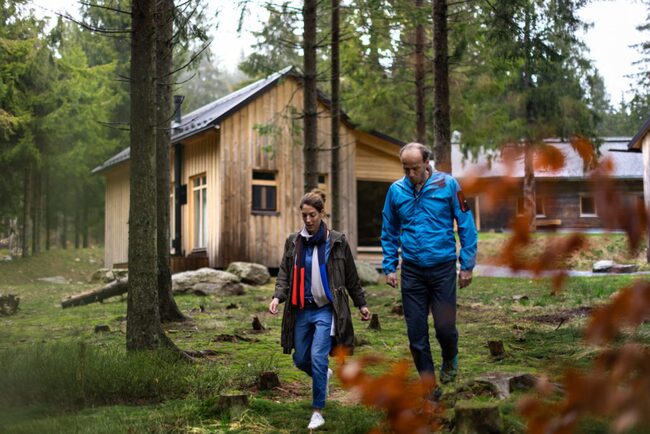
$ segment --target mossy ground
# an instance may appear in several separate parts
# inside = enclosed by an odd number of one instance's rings
[[[292,366],[291,357],[283,354],[279,345],[281,315],[274,317],[266,312],[274,284],[249,289],[244,296],[221,297],[175,296],[179,307],[191,320],[164,326],[168,334],[180,348],[188,350],[212,350],[217,353],[190,365],[152,358],[132,359],[125,354],[126,298],[118,297],[82,307],[62,309],[59,302],[68,295],[98,287],[86,283],[86,278],[101,265],[102,249],[45,252],[35,257],[0,264],[0,293],[12,293],[21,297],[20,310],[15,316],[0,318],[0,358],[5,364],[0,382],[0,432],[21,433],[207,432],[276,433],[304,432],[310,413],[310,383],[307,377]],[[563,292],[552,296],[548,280],[477,277],[470,287],[458,291],[458,322],[460,341],[459,383],[493,372],[518,372],[543,373],[557,379],[567,366],[586,366],[597,350],[582,344],[582,331],[591,307],[607,301],[611,294],[634,279],[630,276],[571,278]],[[363,343],[354,355],[379,354],[391,361],[410,359],[403,317],[391,311],[400,299],[398,291],[383,284],[366,288],[370,310],[379,314],[382,331],[368,331],[365,323],[355,320],[356,333]],[[381,414],[356,404],[335,379],[326,411],[327,432],[365,433],[380,422]],[[240,419],[230,420],[211,413],[206,403],[218,393],[233,388],[251,393],[251,406]],[[506,432],[524,432],[524,425],[515,408],[521,394],[499,402]],[[255,383],[258,373],[270,369],[278,372],[282,387],[271,392],[259,392]],[[491,360],[486,341],[498,338],[504,342],[506,355],[502,361]],[[630,339],[650,344],[650,325],[645,324]],[[73,282],[66,285],[44,283],[36,279],[60,274]],[[586,424],[585,432],[607,432],[606,425],[600,421]],[[258,316],[267,330],[255,334],[251,328],[253,316]],[[236,335],[248,339],[235,342],[218,341],[219,335]],[[440,353],[431,328],[434,357],[439,364]],[[111,332],[94,333],[94,326],[108,324]],[[453,394],[453,387],[444,387],[447,394]]]

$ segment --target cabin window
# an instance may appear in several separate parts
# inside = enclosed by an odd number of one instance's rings
[[[276,173],[267,171],[253,171],[252,178],[252,211],[257,212],[273,212],[277,211],[277,186]]]
[[[193,249],[206,248],[207,218],[207,188],[206,175],[204,174],[195,177],[191,179],[192,193],[192,206],[193,216],[192,220],[193,226]]]
[[[596,204],[593,196],[584,195],[580,197],[580,217],[594,217],[597,215],[596,210]]]
[[[546,217],[544,204],[545,204],[544,196],[536,195],[536,217]],[[516,209],[517,215],[524,215],[524,198],[520,196],[517,200],[517,207]]]

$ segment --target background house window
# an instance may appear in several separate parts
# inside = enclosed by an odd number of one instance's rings
[[[277,186],[276,173],[272,172],[257,171],[253,171],[252,188],[252,211],[263,212],[273,212],[277,211]]]
[[[596,206],[594,197],[585,195],[580,197],[580,216],[587,217],[593,217],[597,215],[596,210]]]
[[[192,190],[193,230],[193,247],[194,249],[206,247],[207,218],[207,188],[206,175],[200,175],[192,179]]]
[[[542,196],[536,195],[536,217],[545,217],[544,197]],[[517,210],[516,208],[517,215],[524,215],[524,198],[520,196],[517,200]]]

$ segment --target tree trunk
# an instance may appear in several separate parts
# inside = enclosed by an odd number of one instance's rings
[[[524,175],[523,192],[524,212],[529,220],[529,227],[531,232],[536,230],[536,201],[534,163],[534,146],[532,134],[534,130],[535,117],[532,97],[533,85],[531,77],[532,73],[532,61],[530,57],[532,49],[531,42],[531,29],[532,13],[528,7],[525,14],[524,43],[526,56],[525,61],[523,79],[523,83],[525,99],[525,112],[528,134],[524,146]]]
[[[170,159],[171,134],[170,125],[172,116],[171,101],[171,79],[172,65],[173,11],[174,5],[173,0],[162,0],[158,3],[157,18],[158,30],[156,38],[156,123],[158,127],[156,135],[157,230],[158,298],[161,323],[187,320],[179,309],[172,294],[172,286],[170,264]]]
[[[340,94],[339,96],[340,74],[339,43],[340,35],[340,0],[332,0],[331,5],[332,9],[331,22],[331,114],[331,182],[332,190],[330,195],[331,199],[331,224],[334,229],[343,230],[341,220],[341,213],[340,168],[339,160],[340,150],[340,137],[339,133],[340,123]]]
[[[46,156],[45,167],[45,180],[44,184],[45,188],[45,214],[44,218],[45,228],[45,249],[49,252],[51,245],[51,239],[50,241],[51,234],[52,204],[51,196],[52,194],[52,190],[50,186],[50,168],[49,157]]]
[[[303,13],[304,31],[303,35],[304,81],[304,145],[303,149],[304,163],[304,188],[306,192],[318,187],[317,144],[317,117],[318,113],[316,80],[317,80],[316,46],[317,0],[304,0]]]
[[[32,177],[29,163],[24,172],[23,196],[23,200],[21,240],[22,257],[26,257],[29,256],[29,249],[30,245],[29,241],[29,237],[32,231],[30,222],[31,216],[31,208],[32,206],[31,201],[32,197],[31,192]]]
[[[32,254],[35,255],[40,251],[40,239],[39,235],[40,231],[41,209],[42,206],[41,201],[41,182],[40,169],[36,168],[33,172],[32,187],[32,204],[31,208],[32,234]]]
[[[424,47],[425,35],[424,26],[422,23],[422,10],[423,0],[415,0],[415,5],[418,13],[417,18],[417,23],[415,31],[415,54],[414,65],[415,75],[416,113],[416,141],[422,144],[426,144],[426,127],[425,104],[425,64]]]
[[[71,296],[61,301],[62,308],[66,308],[85,305],[96,302],[100,302],[108,298],[124,294],[128,292],[128,279],[118,279],[98,289]]]
[[[164,339],[160,321],[157,286],[156,223],[155,116],[155,84],[154,80],[155,66],[155,0],[133,0],[131,9],[132,23],[131,62],[131,87],[130,134],[131,152],[128,262],[129,266],[129,286],[127,306],[127,323],[126,344],[128,350],[158,349],[163,345]]]
[[[66,210],[65,207],[61,212],[61,214],[60,245],[62,249],[67,249],[67,228],[68,230]]]
[[[434,56],[434,151],[434,157],[437,170],[451,173],[451,144],[450,121],[449,86],[448,43],[447,12],[448,8],[447,0],[433,0],[433,34]]]
[[[82,222],[82,248],[89,248],[89,218],[88,220],[89,212],[89,202],[90,198],[89,197],[88,190],[84,188],[83,197]]]
[[[80,205],[81,203],[81,193],[79,188],[77,187],[75,191],[75,202],[76,202],[74,210],[75,215],[74,222],[74,234],[75,232],[74,241],[75,249],[79,249],[80,245],[81,221]]]

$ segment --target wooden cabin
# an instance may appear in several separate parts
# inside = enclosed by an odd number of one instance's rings
[[[603,229],[589,181],[589,172],[585,169],[583,161],[570,143],[549,139],[547,143],[559,149],[565,156],[565,166],[559,171],[535,171],[537,220],[537,229],[590,231]],[[627,144],[630,138],[620,137],[603,138],[599,150],[601,159],[607,158],[612,160],[615,169],[611,175],[615,180],[618,190],[630,201],[643,200],[643,161],[638,153],[627,152]],[[523,156],[518,159],[511,175],[519,180],[520,189],[514,194],[503,198],[497,209],[487,209],[482,202],[481,196],[468,198],[478,229],[484,231],[499,231],[509,228],[514,217],[523,213]],[[490,163],[485,154],[464,158],[458,145],[452,145],[452,174],[461,181],[478,167],[489,168],[481,173],[480,182],[493,182],[505,176],[507,172],[506,166],[497,155]]]
[[[641,159],[642,159],[643,169],[642,175],[643,183],[644,198],[646,209],[650,209],[650,118],[648,118],[640,129],[631,140],[627,144],[628,149],[633,152],[642,154]]]
[[[183,116],[172,124],[173,129],[170,156],[172,170],[171,207],[172,269],[177,271],[205,266],[224,267],[233,261],[252,261],[274,268],[279,265],[286,237],[302,226],[297,204],[304,193],[303,184],[302,111],[303,96],[300,78],[290,68],[286,68]],[[402,176],[399,154],[401,142],[379,133],[359,131],[343,113],[340,134],[340,186],[342,227],[336,228],[345,232],[355,253],[360,243],[377,244],[381,224],[378,220],[385,191],[392,182]],[[107,267],[124,266],[128,259],[129,171],[129,149],[125,149],[92,171],[106,177],[105,210],[105,263]],[[318,157],[319,185],[326,193],[330,191],[330,130],[329,101],[319,93],[318,141],[323,150]]]

